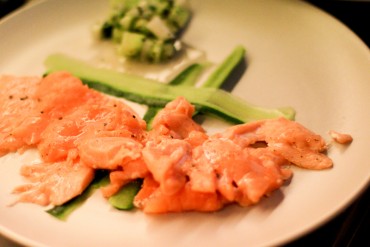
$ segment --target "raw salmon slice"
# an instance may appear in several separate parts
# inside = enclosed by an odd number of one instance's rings
[[[44,205],[51,204],[60,205],[83,192],[91,180],[96,169],[116,169],[119,165],[123,165],[124,159],[112,161],[121,154],[134,160],[141,156],[142,141],[146,138],[146,123],[129,107],[121,101],[104,95],[85,86],[80,80],[65,72],[59,72],[48,75],[44,78],[30,77],[1,77],[2,93],[0,99],[3,112],[1,119],[0,131],[2,138],[0,145],[2,154],[28,147],[37,147],[45,163],[27,166],[23,170],[22,174],[32,182],[15,190],[20,196],[19,201],[36,203]],[[120,153],[115,153],[117,146],[122,149]],[[132,148],[132,156],[125,152]],[[123,147],[122,143],[126,143],[126,150]],[[114,161],[119,162],[114,168]],[[110,153],[104,153],[111,148]],[[119,137],[119,141],[112,141]]]
[[[66,161],[51,163],[43,163],[35,165],[31,165],[22,167],[21,174],[26,178],[30,180],[30,183],[18,187],[12,192],[20,195],[17,202],[28,202],[46,206],[50,204],[55,205],[60,205],[81,194],[90,183],[94,177],[94,169],[86,166],[78,162],[68,160]]]
[[[205,134],[203,129],[191,119],[194,108],[181,97],[166,106],[153,121],[153,130],[149,133],[147,142],[142,152],[146,164],[151,175],[145,178],[143,188],[135,199],[135,204],[145,212],[152,213],[187,211],[208,211],[216,210],[227,204],[236,203],[242,206],[246,206],[258,203],[263,197],[267,196],[284,185],[284,182],[292,177],[292,172],[289,168],[291,164],[308,169],[324,169],[332,167],[332,161],[323,153],[328,149],[325,141],[321,136],[314,133],[298,123],[283,118],[259,121],[233,126],[220,133],[209,136]],[[199,200],[200,204],[186,200]]]
[[[0,98],[2,110],[0,131],[2,136],[0,146],[3,154],[10,151],[15,151],[20,148],[37,145],[41,139],[41,135],[50,122],[60,119],[72,110],[97,93],[90,90],[80,82],[77,78],[73,77],[66,73],[56,73],[44,78],[31,77],[1,77],[0,84],[2,85]]]
[[[273,152],[271,148],[267,147],[257,149],[251,145],[261,138],[256,138],[254,132],[259,129],[260,124],[240,125],[241,131],[236,127],[232,130],[227,130],[223,133],[207,136],[202,128],[192,120],[193,107],[181,97],[166,106],[153,121],[153,130],[148,134],[149,138],[142,152],[144,160],[152,176],[145,177],[143,188],[135,199],[135,204],[145,212],[150,213],[176,212],[183,211],[212,211],[217,210],[230,203],[237,203],[242,206],[247,206],[259,202],[262,198],[283,185],[284,181],[291,177],[291,173],[283,166],[289,163],[285,158]],[[251,131],[250,140],[235,140],[236,132],[244,136],[244,131]],[[184,125],[178,124],[183,121]]]
[[[24,130],[24,123],[28,123],[28,125],[36,124],[41,117],[41,113],[34,110],[37,101],[32,97],[35,93],[41,79],[38,77],[26,77],[0,76],[0,88],[1,92],[0,97],[0,155],[3,155],[9,152],[17,150],[25,146],[32,145],[36,140],[39,135],[39,131],[35,130],[31,135],[23,136],[16,135]]]
[[[135,206],[143,210],[143,212],[151,214],[167,213],[172,212],[197,211],[204,212],[211,212],[219,210],[224,206],[224,202],[222,198],[216,193],[208,193],[196,192],[192,190],[189,185],[185,185],[181,190],[174,194],[170,195],[164,195],[162,190],[159,189],[159,185],[150,175],[144,179],[143,187],[136,196],[134,200]]]
[[[250,146],[260,142],[267,143],[265,144],[278,155],[283,157],[295,165],[303,168],[320,170],[329,168],[333,166],[332,160],[323,153],[327,150],[327,145],[324,139],[319,135],[312,132],[299,123],[282,118],[277,119],[269,120],[265,120],[234,126],[225,131],[225,133],[221,136],[228,138],[241,145],[246,146]]]

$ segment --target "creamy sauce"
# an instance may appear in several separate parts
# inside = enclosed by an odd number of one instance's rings
[[[174,78],[174,77],[188,66],[195,63],[208,63],[205,52],[204,52],[183,44],[181,52],[174,58],[165,63],[157,64],[152,64],[134,61],[118,56],[115,45],[109,41],[103,41],[95,40],[93,46],[93,50],[97,51],[96,55],[93,57],[91,62],[95,65],[99,67],[111,69],[121,72],[138,75],[149,79],[153,79],[162,82],[167,82]]]

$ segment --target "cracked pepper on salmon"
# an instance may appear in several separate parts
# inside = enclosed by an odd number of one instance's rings
[[[134,199],[135,206],[146,213],[159,213],[193,211],[210,212],[220,210],[225,206],[234,203],[244,206],[255,204],[282,186],[284,182],[292,177],[291,164],[302,168],[319,170],[333,167],[332,160],[324,154],[328,147],[323,138],[296,122],[282,118],[252,122],[233,126],[220,133],[208,135],[204,129],[192,119],[194,107],[181,96],[168,104],[154,119],[151,130],[146,130],[146,124],[133,109],[121,101],[88,88],[77,78],[65,72],[56,72],[43,78],[4,76],[0,77],[0,111],[0,154],[4,155],[10,152],[21,152],[29,148],[38,148],[42,162],[38,164],[25,164],[20,172],[29,182],[14,189],[19,202],[28,202],[43,205],[60,205],[81,194],[92,181],[97,170],[110,170],[110,183],[102,189],[103,196],[108,198],[118,192],[121,187],[133,180],[143,179],[142,187]]]

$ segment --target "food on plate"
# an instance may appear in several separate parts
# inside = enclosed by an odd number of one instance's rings
[[[38,167],[23,168],[21,173],[33,181],[40,179],[46,183],[55,184],[61,182],[57,177],[65,177],[65,186],[76,185],[79,191],[75,192],[69,188],[64,194],[64,202],[72,198],[77,194],[81,193],[93,178],[92,173],[93,169],[85,166],[79,166],[78,150],[79,142],[83,142],[90,135],[114,135],[139,138],[144,132],[146,125],[144,121],[140,119],[132,109],[116,100],[105,96],[82,85],[80,80],[67,74],[57,73],[42,79],[16,78],[2,77],[1,82],[2,87],[1,106],[4,110],[1,116],[1,130],[0,151],[4,154],[10,151],[20,150],[30,147],[37,147],[45,164]],[[25,192],[27,188],[28,194],[40,195],[32,197],[36,203],[45,204],[60,204],[60,199],[57,203],[52,199],[60,196],[54,189],[46,188],[43,184],[20,188],[17,192],[23,192],[20,201],[28,197]],[[61,175],[65,172],[59,165],[53,165],[57,162],[64,162],[74,168],[76,172],[83,172],[83,176],[69,177]],[[55,170],[54,176],[43,176],[42,166],[49,166],[45,172]],[[23,107],[24,103],[29,107]],[[29,171],[35,169],[35,173]]]
[[[265,196],[282,186],[284,182],[291,177],[292,173],[288,166],[296,157],[307,154],[322,158],[314,169],[324,169],[331,166],[331,161],[327,156],[322,157],[320,152],[325,150],[325,144],[322,139],[295,122],[282,118],[258,121],[234,126],[222,132],[208,136],[202,128],[191,119],[194,109],[184,98],[179,98],[166,106],[153,121],[153,130],[149,132],[148,141],[143,150],[143,158],[150,172],[148,177],[144,178],[143,186],[134,200],[135,205],[147,213],[154,213],[177,212],[192,210],[201,211],[213,211],[218,210],[231,203],[236,203],[242,206],[247,206],[257,203]],[[274,147],[285,144],[287,148],[283,151]],[[298,165],[305,167],[306,163],[299,160]],[[280,126],[281,133],[272,129]],[[297,144],[290,144],[294,138]],[[288,129],[292,135],[286,135]],[[273,134],[268,139],[266,134]],[[312,144],[308,142],[315,140]]]
[[[206,87],[217,88],[227,81],[232,74],[244,60],[245,50],[243,46],[237,45],[224,60],[212,69],[210,74],[201,86]],[[168,82],[168,85],[179,86],[177,85],[188,86],[194,86],[199,81],[199,77],[205,68],[209,67],[209,63],[196,63],[190,65],[184,70],[179,73],[175,78]],[[140,186],[140,181],[136,181],[121,188],[117,193],[110,197],[108,201],[113,207],[126,210],[132,208],[133,204],[132,191],[139,190]],[[49,210],[47,212],[59,219],[65,220],[75,209],[85,201],[87,197],[85,192],[83,194],[65,204],[58,206],[56,206]],[[46,59],[49,70],[55,70],[58,66],[72,65],[68,61],[69,59],[65,60],[63,56],[54,56],[52,55]],[[150,129],[152,121],[154,117],[162,107],[155,105],[149,105],[147,110],[143,117],[143,118],[147,123],[147,128]],[[100,79],[95,77],[94,70],[89,69],[84,72],[84,63],[78,62],[78,72],[83,74],[89,78],[93,78],[94,81]],[[132,75],[121,74],[120,79],[128,82],[132,82]],[[92,187],[95,188],[100,184],[99,179],[95,178],[94,182],[85,190],[90,191]],[[105,87],[98,86],[97,89],[106,91]],[[141,78],[135,78],[139,81],[146,81]],[[153,81],[147,81],[149,83],[153,83]],[[123,83],[123,81],[118,82]]]
[[[232,51],[221,63],[216,66],[212,72],[206,79],[202,84],[201,87],[216,88],[220,88],[228,79],[232,73],[237,69],[238,65],[242,63],[244,56],[245,52],[245,48],[240,45],[235,47]],[[167,84],[174,86],[178,85],[187,86],[196,86],[196,84],[199,80],[198,78],[202,71],[205,66],[197,63],[191,65],[183,71]],[[149,129],[151,128],[151,124],[154,117],[162,107],[150,106],[146,112],[143,118],[147,123]]]
[[[261,120],[235,125],[221,132],[210,135],[191,118],[196,108],[183,97],[178,97],[166,104],[154,119],[151,130],[146,130],[146,123],[124,102],[93,90],[82,84],[81,80],[66,72],[54,72],[43,78],[4,76],[0,78],[2,93],[0,97],[2,110],[0,131],[1,137],[0,149],[2,154],[28,148],[37,148],[42,159],[41,164],[24,164],[20,173],[30,182],[14,189],[19,202],[28,202],[44,205],[61,205],[84,191],[99,171],[109,171],[109,184],[102,188],[103,195],[107,198],[112,198],[124,185],[140,180],[144,181],[133,201],[135,206],[147,213],[161,213],[191,211],[200,211],[207,212],[219,210],[225,206],[234,203],[243,206],[247,206],[257,203],[264,197],[283,186],[285,181],[292,177],[291,165],[309,169],[326,169],[332,167],[332,160],[323,153],[328,149],[324,139],[298,123],[282,117]],[[136,193],[134,186],[132,194]]]
[[[329,135],[331,136],[334,141],[340,144],[348,144],[352,142],[353,140],[352,136],[348,134],[341,133],[333,130],[331,130],[330,132],[329,130]]]
[[[118,45],[118,54],[124,57],[144,62],[157,63],[166,61],[174,57],[181,49],[180,35],[185,28],[191,17],[191,12],[185,1],[171,0],[116,0],[111,2],[111,12],[107,19],[97,26],[95,31],[100,39],[107,39]]]
[[[54,54],[47,57],[45,65],[49,72],[62,71],[67,71],[80,78],[90,87],[111,95],[125,98],[132,101],[150,106],[157,106],[161,107],[180,96],[184,97],[195,106],[197,111],[204,113],[210,113],[221,117],[226,120],[236,123],[241,123],[261,119],[282,117],[293,119],[295,115],[295,111],[291,107],[273,108],[269,108],[256,106],[223,90],[212,87],[199,87],[194,91],[194,87],[177,85],[175,86],[162,83],[130,74],[125,74],[112,70],[95,67],[85,62],[60,54]],[[237,49],[237,57],[243,54],[243,50]]]

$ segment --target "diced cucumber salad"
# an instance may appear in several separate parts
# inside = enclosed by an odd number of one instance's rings
[[[185,28],[190,19],[191,15],[190,9],[185,0],[110,0],[111,12],[107,19],[98,26],[96,31],[99,38],[109,40],[118,46],[118,54],[123,57],[143,62],[156,63],[164,62],[174,57],[181,49],[180,35]]]

